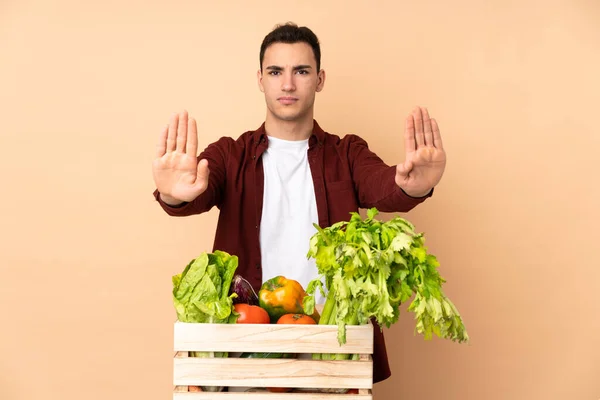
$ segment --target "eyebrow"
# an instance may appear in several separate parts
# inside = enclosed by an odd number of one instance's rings
[[[294,66],[293,69],[294,71],[304,69],[308,69],[313,68],[309,65],[296,65],[298,66]],[[282,67],[274,65],[272,65],[265,68],[268,70],[281,71],[284,69]]]

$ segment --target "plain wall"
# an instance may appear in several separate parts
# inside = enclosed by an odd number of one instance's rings
[[[178,219],[167,216],[154,201],[151,168],[158,133],[173,112],[186,108],[199,122],[201,148],[223,135],[235,137],[262,124],[265,114],[264,99],[255,82],[260,41],[276,24],[290,20],[311,27],[321,39],[326,80],[324,91],[317,95],[316,118],[329,133],[361,135],[386,162],[394,164],[404,160],[403,135],[404,119],[415,105],[427,106],[440,125],[449,164],[433,197],[404,216],[425,234],[429,251],[440,259],[445,292],[460,310],[472,340],[468,346],[414,335],[414,317],[404,309],[398,324],[385,330],[393,376],[373,389],[377,399],[423,400],[446,399],[598,399],[600,395],[600,267],[597,237],[600,200],[598,181],[600,58],[600,4],[596,1],[325,1],[250,2],[158,1],[101,2],[1,0],[0,5],[0,319],[0,400],[169,399],[172,388],[172,275],[179,273],[190,259],[211,248],[218,212]]]

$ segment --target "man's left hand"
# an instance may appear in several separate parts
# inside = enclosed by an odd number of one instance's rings
[[[412,197],[421,197],[427,195],[440,181],[445,169],[446,161],[446,154],[443,148],[439,128],[435,119],[431,119],[426,108],[416,107],[406,120],[405,137],[405,161],[397,166],[395,180],[396,184]]]

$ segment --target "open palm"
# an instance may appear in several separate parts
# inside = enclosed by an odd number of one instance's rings
[[[163,199],[173,202],[188,202],[193,200],[205,191],[208,185],[209,172],[207,160],[197,161],[197,127],[194,118],[188,119],[188,113],[184,111],[173,116],[168,126],[164,128],[160,135],[158,144],[156,157],[153,163],[153,175],[156,186]]]
[[[406,119],[405,138],[405,162],[398,164],[395,178],[396,184],[411,196],[418,197],[426,195],[435,186],[439,183],[444,172],[446,163],[446,154],[443,148],[440,132],[436,121],[430,118],[426,108],[417,107]]]

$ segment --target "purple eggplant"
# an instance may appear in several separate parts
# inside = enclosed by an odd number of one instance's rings
[[[253,305],[259,305],[259,301],[258,296],[255,291],[251,285],[248,281],[238,274],[236,274],[233,279],[231,285],[229,294],[236,293],[238,296],[233,299],[233,304],[243,303]]]

